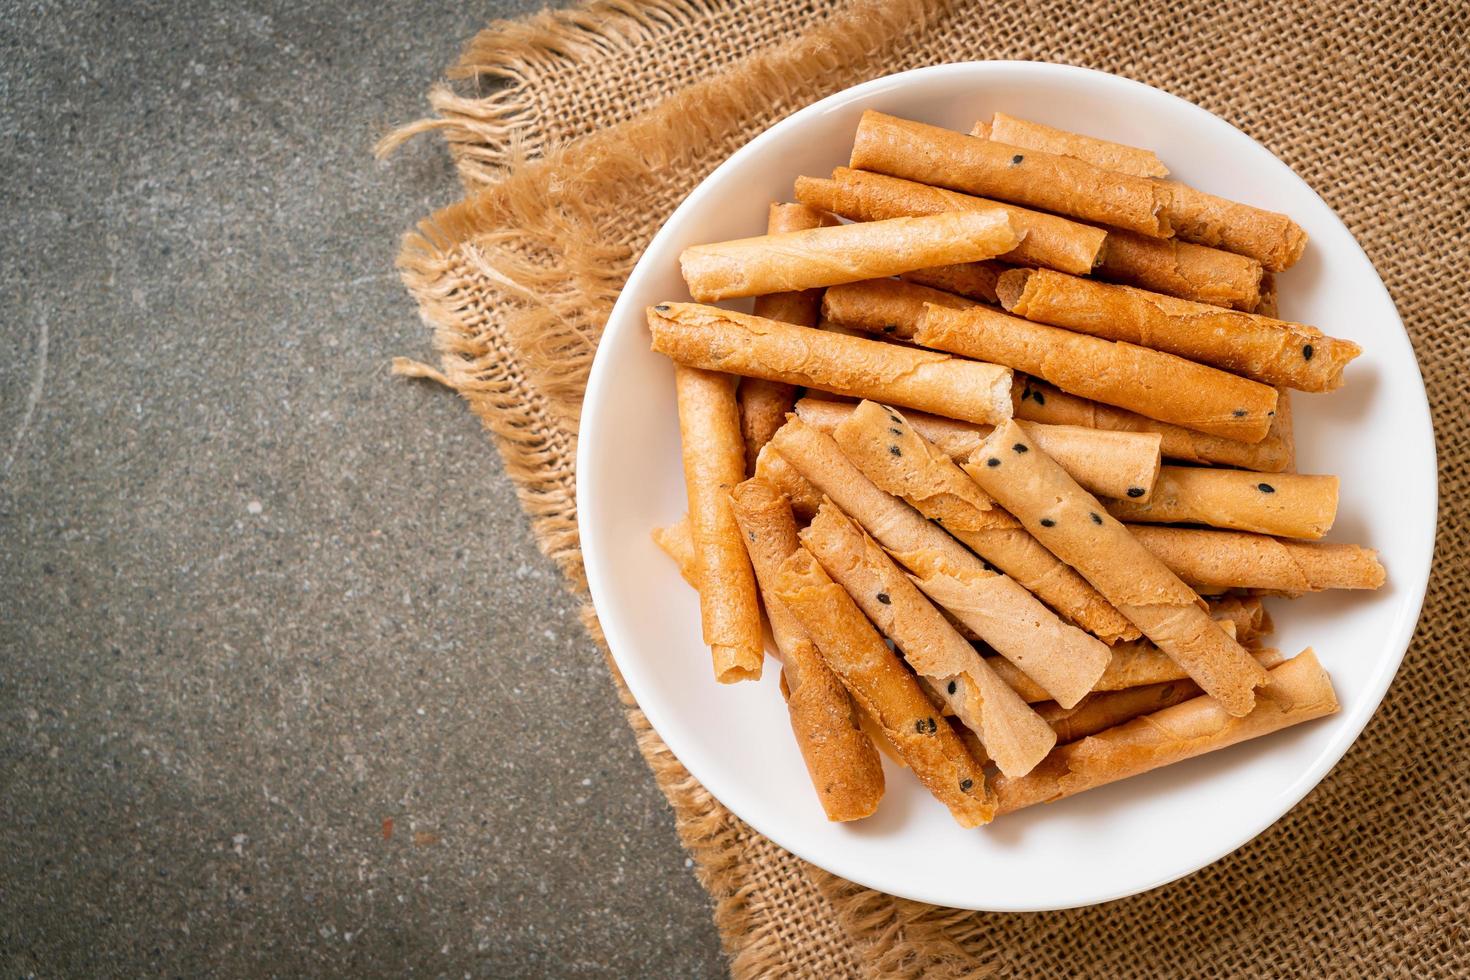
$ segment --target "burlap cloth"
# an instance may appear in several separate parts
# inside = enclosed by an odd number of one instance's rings
[[[449,82],[430,93],[437,116],[393,135],[384,148],[418,130],[441,132],[471,196],[429,218],[406,240],[399,263],[442,356],[442,372],[493,434],[543,547],[585,598],[574,503],[574,453],[584,381],[606,316],[637,256],[668,213],[708,171],[749,138],[796,108],[853,83],[906,68],[965,59],[1041,59],[1090,66],[1143,80],[1211,109],[1266,144],[1325,196],[1365,246],[1403,313],[1425,375],[1438,432],[1442,497],[1437,566],[1415,642],[1385,702],[1353,750],[1308,798],[1254,842],[1197,874],[1146,894],[1088,909],[1028,915],[962,913],[893,899],[821,873],[752,832],[688,776],[620,685],[630,723],[715,904],[717,922],[736,976],[950,976],[988,968],[1011,975],[1465,975],[1470,969],[1469,727],[1466,723],[1470,424],[1466,409],[1470,147],[1467,143],[1467,8],[1456,0],[1280,3],[1273,0],[1177,1],[1148,7],[1091,0],[957,7],[916,0],[829,6],[794,0],[665,0],[653,6],[603,0],[569,11],[493,25],[469,43]]]

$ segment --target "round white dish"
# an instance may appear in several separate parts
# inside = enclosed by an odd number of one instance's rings
[[[1131,895],[1189,874],[1240,847],[1283,815],[1326,775],[1365,727],[1398,668],[1419,614],[1432,558],[1438,492],[1433,435],[1422,379],[1404,328],[1375,270],[1346,228],[1311,188],[1258,143],[1203,109],[1141,83],[1081,68],[1030,62],[978,62],[936,66],[878,79],[833,95],[781,121],[730,157],[683,202],[652,241],[615,305],[594,363],[582,413],[577,490],[582,545],[591,596],[620,671],[656,730],[690,772],[735,814],[791,852],[837,875],[895,895],[944,906],[999,911],[1035,911],[1087,905]],[[840,826],[826,822],[793,741],[772,658],[760,683],[717,685],[701,638],[697,597],[648,536],[651,529],[676,522],[686,510],[671,363],[650,351],[644,308],[664,300],[688,300],[676,258],[686,246],[764,233],[767,202],[790,199],[793,178],[845,165],[858,117],[867,107],[963,131],[995,110],[1158,151],[1177,178],[1213,193],[1290,214],[1311,236],[1304,259],[1280,278],[1281,315],[1361,343],[1366,352],[1347,369],[1345,388],[1329,395],[1293,395],[1299,470],[1342,477],[1340,516],[1328,539],[1379,548],[1389,583],[1376,593],[1328,593],[1269,603],[1278,630],[1271,642],[1292,653],[1313,645],[1332,676],[1343,707],[1339,715],[1009,817],[977,830],[962,830],[908,773],[886,762],[888,791],[875,817]]]

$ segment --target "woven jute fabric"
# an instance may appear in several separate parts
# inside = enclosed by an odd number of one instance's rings
[[[1437,431],[1442,499],[1436,569],[1415,640],[1383,705],[1354,748],[1311,795],[1258,839],[1199,873],[1149,893],[1087,909],[1028,915],[966,913],[898,900],[832,877],[784,852],[731,815],[679,766],[618,681],[631,726],[715,904],[717,922],[736,976],[951,977],[984,971],[1020,976],[1463,975],[1470,972],[1470,762],[1467,696],[1470,607],[1470,415],[1467,411],[1470,154],[1467,12],[1460,0],[1277,3],[1259,0],[1124,5],[1092,0],[966,7],[925,0],[823,4],[795,1],[667,0],[651,5],[605,0],[492,27],[474,39],[430,100],[436,116],[393,134],[384,149],[419,131],[443,135],[471,196],[425,220],[404,242],[399,264],[441,354],[442,371],[405,366],[453,385],[493,435],[543,548],[584,597],[574,498],[574,457],[583,385],[607,314],[635,260],[671,209],[730,152],[789,112],[852,83],[907,68],[967,59],[1036,59],[1084,65],[1132,77],[1185,97],[1227,119],[1279,154],[1341,214],[1381,273],[1404,317],[1425,376]],[[586,626],[602,641],[590,606]]]

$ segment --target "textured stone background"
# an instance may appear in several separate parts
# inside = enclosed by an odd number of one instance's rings
[[[369,151],[388,126],[420,115],[425,87],[485,20],[530,10],[525,0],[476,4],[390,0],[306,3],[6,3],[0,17],[0,737],[0,967],[10,976],[155,974],[716,975],[724,969],[704,898],[673,835],[671,816],[636,753],[599,655],[583,634],[550,564],[539,555],[489,442],[454,395],[387,376],[392,354],[427,355],[427,337],[391,266],[399,234],[457,187],[440,147],[425,139],[381,166]]]

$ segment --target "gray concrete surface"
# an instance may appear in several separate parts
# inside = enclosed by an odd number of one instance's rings
[[[440,148],[427,140],[383,166],[369,150],[388,125],[418,116],[425,87],[483,21],[527,9],[526,1],[477,4],[394,0],[7,4],[0,16],[0,701],[0,968],[9,976],[153,975],[710,976],[724,971],[707,906],[673,834],[671,815],[637,755],[598,653],[582,633],[551,565],[539,555],[490,444],[454,395],[387,376],[392,354],[427,354],[427,338],[390,266],[399,233],[430,208],[453,199],[455,182]]]

